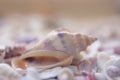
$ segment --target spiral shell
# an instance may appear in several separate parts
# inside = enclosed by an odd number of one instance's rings
[[[47,37],[41,41],[36,45],[34,46],[32,50],[50,50],[54,51],[58,50],[56,51],[61,51],[69,54],[70,55],[74,55],[79,53],[79,52],[84,50],[91,44],[95,41],[96,41],[96,38],[89,37],[85,35],[81,35],[80,33],[71,33],[67,31],[63,30],[63,31],[58,30],[60,31],[57,30],[55,31],[53,31],[47,35]]]
[[[27,61],[25,60],[29,58],[33,58],[35,59],[36,57],[38,62],[39,60],[44,63],[44,62],[49,60],[48,59],[50,56],[54,59],[50,59],[49,61],[54,62],[56,60],[58,60],[57,63],[55,63],[51,65],[41,66],[43,65],[39,64],[39,68],[49,68],[57,66],[63,66],[70,65],[72,62],[72,64],[76,64],[79,63],[82,57],[82,56],[77,54],[81,53],[79,52],[85,50],[87,47],[95,41],[96,41],[96,38],[89,37],[85,35],[81,35],[80,33],[70,33],[67,29],[61,28],[63,29],[58,29],[49,33],[47,36],[31,49],[26,52],[27,53],[23,55],[18,59],[16,61],[16,58],[13,62],[14,67],[18,67],[16,63],[18,63],[14,61],[22,62],[20,61],[24,62]],[[56,56],[61,56],[62,58],[63,59],[58,59],[60,58]],[[79,62],[75,63],[75,60]],[[33,64],[36,65],[38,64]],[[25,66],[24,67],[25,69]]]
[[[114,58],[110,60],[105,64],[104,63],[103,73],[107,79],[112,80],[114,79],[119,80],[120,78],[120,66],[119,68],[120,61],[119,63],[120,58]]]

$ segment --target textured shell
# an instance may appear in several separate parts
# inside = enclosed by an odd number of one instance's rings
[[[47,35],[47,37],[41,41],[35,46],[34,46],[32,50],[47,50],[60,51],[70,54],[70,55],[74,55],[80,52],[81,51],[85,50],[87,47],[95,41],[96,41],[96,38],[89,37],[85,35],[81,35],[80,33],[71,33],[69,32],[65,29],[59,29],[54,31],[53,31]]]
[[[12,61],[13,66],[18,67],[24,68],[25,70],[25,60],[32,57],[33,59],[37,58],[37,60],[42,62],[43,63],[45,63],[45,61],[49,61],[54,62],[53,59],[52,60],[48,60],[49,56],[53,57],[54,58],[55,58],[54,60],[59,60],[58,62],[51,65],[41,66],[40,62],[39,65],[37,63],[36,65],[34,64],[36,67],[43,68],[52,68],[58,66],[66,66],[72,64],[76,65],[80,62],[81,58],[81,54],[80,56],[79,52],[84,50],[97,39],[90,37],[89,37],[85,35],[82,35],[78,33],[71,33],[67,30],[63,28],[62,29],[58,29],[51,32],[42,40],[36,45],[31,49],[26,52],[26,54],[23,54],[19,59],[17,58]],[[57,56],[62,56],[62,58],[61,59]],[[19,65],[20,62],[23,65]],[[41,57],[45,58],[43,59],[43,61]],[[32,63],[31,61],[30,63]],[[39,60],[38,59],[39,57]]]

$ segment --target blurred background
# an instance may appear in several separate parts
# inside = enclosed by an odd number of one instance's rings
[[[26,44],[30,43],[33,41],[37,41],[41,39],[50,31],[57,28],[61,27],[65,27],[69,29],[70,31],[75,32],[79,32],[83,34],[86,34],[97,37],[98,38],[103,41],[110,39],[111,40],[112,39],[119,40],[120,36],[120,0],[0,0],[0,45],[12,45],[17,43]]]

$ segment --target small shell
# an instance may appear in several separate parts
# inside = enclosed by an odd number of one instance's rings
[[[36,69],[34,68],[27,68],[25,76],[24,77],[23,75],[21,80],[41,80],[38,75],[38,73]]]
[[[91,37],[85,36],[87,35],[82,35],[78,33],[71,33],[69,32],[65,29],[60,29],[53,31],[47,35],[45,39],[42,40],[36,45],[31,49],[26,52],[26,54],[24,54],[18,59],[21,59],[21,60],[17,60],[17,59],[13,60],[13,66],[18,67],[17,65],[20,65],[16,63],[15,60],[19,61],[18,62],[22,60],[23,63],[24,62],[26,64],[25,62],[26,60],[31,58],[32,56],[32,59],[37,59],[37,61],[42,60],[40,61],[46,64],[45,61],[46,60],[47,62],[49,57],[53,57],[51,58],[53,59],[48,61],[53,62],[57,60],[58,60],[60,61],[56,61],[58,62],[51,65],[48,64],[47,66],[41,66],[40,62],[36,62],[34,65],[35,67],[44,68],[50,68],[58,66],[64,66],[72,64],[77,65],[78,65],[81,60],[82,56],[79,53],[84,50],[91,44],[95,41],[96,41],[96,39]],[[57,57],[60,56],[62,57]],[[32,63],[34,62],[29,62]]]
[[[0,66],[0,80],[5,80],[3,79],[8,80],[20,80],[20,78],[21,76],[14,70],[7,64],[5,64],[1,63]]]
[[[68,68],[63,68],[58,74],[58,80],[74,80],[74,75],[70,69]]]
[[[56,68],[46,70],[40,73],[39,74],[40,79],[48,79],[57,77],[58,72],[62,70],[62,67],[54,67]]]
[[[120,78],[120,70],[119,66],[116,65],[116,62],[120,60],[118,58],[114,58],[106,62],[106,64],[104,64],[103,73],[107,79],[112,80],[115,78]]]
[[[118,67],[114,66],[109,66],[106,71],[108,75],[109,76],[113,78],[115,77],[119,77],[120,75],[120,69]]]

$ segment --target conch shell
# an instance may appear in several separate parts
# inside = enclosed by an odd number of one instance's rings
[[[78,55],[79,53],[84,50],[91,44],[95,41],[96,41],[96,38],[89,37],[85,35],[81,35],[80,33],[70,33],[67,29],[61,28],[63,29],[58,29],[54,31],[53,31],[50,33],[41,41],[31,49],[26,52],[27,53],[17,58],[13,59],[12,64],[15,67],[19,67],[25,69],[25,65],[27,61],[28,64],[28,60],[33,59],[37,61],[37,62],[34,62],[34,65],[35,66],[39,68],[50,68],[58,66],[64,66],[72,64],[76,64],[79,63],[82,57],[80,54],[78,58]],[[45,65],[41,64],[46,62],[55,62],[51,64],[49,64]],[[32,64],[33,62],[29,61],[30,64]],[[21,62],[22,66],[18,64],[20,64]],[[74,61],[78,61],[77,63]],[[39,60],[41,62],[38,62]]]

